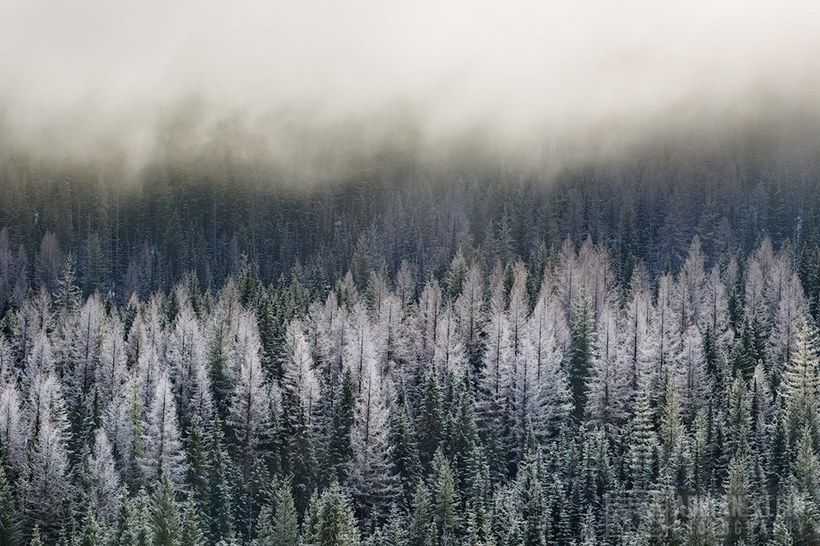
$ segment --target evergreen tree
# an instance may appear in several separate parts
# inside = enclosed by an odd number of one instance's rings
[[[457,513],[459,502],[457,495],[453,473],[449,463],[440,450],[434,458],[434,471],[433,484],[434,488],[433,503],[433,519],[439,544],[448,544],[458,536],[460,525],[459,517]]]
[[[25,482],[22,506],[24,525],[29,529],[33,529],[36,523],[45,542],[54,541],[61,527],[68,515],[68,500],[71,496],[72,489],[68,474],[69,470],[68,454],[65,445],[65,416],[58,399],[59,385],[54,385],[58,388],[53,397],[45,401],[43,395],[39,398],[44,407],[39,411],[36,438],[30,451],[28,469]],[[49,391],[46,386],[42,391]],[[50,383],[46,379],[45,386]]]
[[[305,546],[358,546],[360,542],[360,534],[348,499],[337,484],[333,484],[321,497],[314,497],[306,527],[305,538],[304,542]]]
[[[199,508],[194,498],[193,494],[189,493],[181,525],[179,542],[180,546],[204,546],[205,540],[201,525],[200,514]]]
[[[105,539],[103,530],[97,522],[93,511],[88,510],[84,518],[82,525],[78,543],[81,546],[104,546],[105,542]]]
[[[392,425],[390,442],[392,446],[393,471],[399,480],[403,494],[403,504],[408,507],[412,500],[416,484],[421,477],[421,470],[415,426],[406,401],[399,410],[398,415],[394,416]]]
[[[167,470],[162,473],[161,481],[154,494],[152,501],[152,543],[158,546],[175,546],[178,542],[180,535],[180,517],[179,510],[176,500],[176,495],[170,474]]]
[[[416,485],[412,504],[413,510],[408,532],[408,546],[430,546],[432,543],[431,533],[435,533],[435,528],[433,518],[433,507],[430,493],[426,485],[420,480]]]
[[[299,405],[295,411],[296,415],[292,425],[289,449],[290,454],[288,466],[290,470],[295,501],[298,513],[304,513],[313,490],[317,468],[316,458],[314,453],[311,430],[308,422],[307,409]]]
[[[57,306],[61,311],[70,313],[75,310],[81,297],[81,292],[76,283],[76,261],[74,255],[69,253],[65,260],[62,273],[57,281],[57,289],[54,300]]]
[[[336,480],[340,483],[346,483],[350,462],[353,457],[353,450],[351,442],[351,433],[355,418],[355,386],[351,370],[347,367],[343,374],[340,389],[334,400],[330,422],[329,439],[327,445],[327,456],[326,463],[330,468]]]
[[[750,538],[751,509],[750,488],[748,472],[748,463],[745,459],[736,456],[730,462],[727,475],[725,489],[726,537],[727,544],[741,544]]]
[[[786,403],[787,429],[790,438],[796,438],[803,427],[807,425],[811,426],[813,432],[817,431],[817,398],[820,381],[817,370],[818,354],[816,329],[805,321],[798,331],[797,342],[792,358],[783,371],[781,381],[782,385],[780,391]]]
[[[153,538],[151,502],[144,490],[140,490],[138,494],[132,499],[126,503],[124,517],[120,518],[116,535],[117,543],[122,545],[137,546],[150,546],[153,542]]]
[[[716,503],[710,497],[694,498],[689,506],[687,513],[688,518],[685,543],[686,546],[708,546],[718,543],[719,529],[719,525],[716,514]]]
[[[424,380],[419,411],[417,419],[417,426],[419,437],[419,453],[421,462],[425,469],[429,469],[434,455],[440,444],[444,421],[441,390],[437,369],[434,365]]]
[[[519,471],[517,480],[518,504],[523,527],[521,544],[527,546],[541,546],[546,545],[546,533],[547,511],[545,494],[543,488],[543,472],[539,451],[529,448],[522,467]]]
[[[232,540],[234,533],[232,509],[234,496],[232,469],[231,461],[224,444],[224,439],[221,422],[215,417],[209,428],[208,451],[208,495],[204,511],[206,527],[206,538],[209,543],[216,543],[222,540]]]
[[[26,446],[28,439],[28,435],[25,429],[24,415],[22,411],[20,393],[15,383],[7,382],[0,391],[0,452],[5,463],[11,471],[19,475],[25,473],[26,455]]]
[[[280,484],[276,491],[273,504],[272,530],[269,544],[280,546],[298,546],[300,543],[298,522],[296,509],[289,488],[286,484]]]
[[[588,422],[606,432],[609,437],[617,439],[627,416],[628,393],[630,378],[623,370],[619,356],[617,342],[616,317],[612,310],[606,309],[602,312],[593,352],[590,374],[587,385],[586,418]]]
[[[641,390],[635,405],[634,415],[630,424],[629,440],[626,464],[628,465],[630,481],[633,489],[637,492],[644,491],[649,487],[653,478],[657,448],[657,439],[652,422],[652,417],[647,394],[645,390]]]
[[[7,480],[2,458],[0,458],[0,543],[4,544],[13,545],[17,543],[19,530],[18,513],[15,508],[12,491]]]
[[[584,293],[573,312],[574,318],[571,325],[571,343],[568,366],[570,371],[570,378],[574,407],[573,415],[578,422],[582,419],[587,397],[587,390],[586,383],[593,356],[594,331],[588,299]]]

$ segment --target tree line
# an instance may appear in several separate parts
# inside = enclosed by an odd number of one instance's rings
[[[323,292],[307,288],[296,278],[265,284],[250,262],[217,290],[203,287],[195,271],[168,291],[120,303],[109,293],[82,294],[73,257],[67,257],[55,280],[10,305],[0,329],[0,544],[196,545],[201,544],[442,546],[446,545],[643,544],[816,544],[820,539],[820,418],[818,405],[820,338],[798,270],[800,261],[792,245],[774,246],[767,237],[744,258],[730,252],[711,260],[695,236],[677,270],[654,274],[639,260],[623,283],[615,249],[587,238],[580,246],[567,238],[558,250],[531,261],[496,259],[489,268],[481,249],[463,243],[440,276],[424,276],[404,259],[394,274],[355,254],[348,273]]]

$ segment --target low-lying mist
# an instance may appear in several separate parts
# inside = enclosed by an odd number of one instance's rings
[[[417,168],[448,172],[476,169],[510,169],[547,179],[564,170],[674,150],[698,157],[748,147],[785,161],[814,161],[820,138],[820,66],[819,5],[807,2],[657,2],[642,1],[523,2],[513,6],[502,2],[292,2],[106,2],[99,0],[73,2],[5,0],[0,7],[0,160],[12,162],[21,158],[38,165],[82,165],[106,172],[106,180],[132,182],[170,170],[210,178],[245,177],[273,187],[300,188]]]

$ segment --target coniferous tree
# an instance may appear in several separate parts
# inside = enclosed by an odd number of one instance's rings
[[[746,459],[736,456],[730,462],[727,475],[725,489],[726,538],[727,544],[739,544],[751,538],[750,526],[751,510],[750,487],[748,473],[748,463]]]
[[[312,435],[308,419],[306,407],[298,406],[291,430],[291,435],[289,448],[290,454],[288,467],[291,473],[292,485],[297,509],[300,513],[304,513],[313,490],[317,470],[316,469],[317,464],[313,446]]]
[[[151,509],[151,502],[145,490],[140,490],[136,497],[130,501],[125,520],[122,523],[122,528],[118,531],[119,543],[137,546],[148,546],[153,544],[153,519]]]
[[[336,397],[332,409],[332,417],[330,421],[329,439],[327,445],[327,462],[336,481],[340,483],[345,483],[348,475],[349,464],[353,457],[353,451],[351,441],[351,433],[355,419],[355,386],[351,370],[349,368],[344,371],[339,392]]]
[[[392,446],[389,440],[389,421],[390,387],[372,363],[361,372],[362,393],[357,405],[354,427],[351,433],[351,442],[353,449],[353,457],[350,468],[349,483],[357,507],[367,519],[378,520],[385,517],[389,508],[389,503],[398,491],[398,478],[393,472],[391,461]]]
[[[641,390],[635,405],[634,414],[630,426],[627,460],[630,481],[633,489],[637,492],[646,490],[652,482],[657,451],[657,439],[652,422],[652,417],[647,392]]]
[[[498,474],[506,472],[506,457],[503,450],[505,437],[504,414],[507,409],[512,386],[511,380],[514,356],[511,347],[509,326],[504,308],[504,297],[501,285],[497,282],[493,291],[488,320],[485,327],[486,346],[481,374],[479,411],[482,433],[485,438],[488,455],[494,470]],[[422,443],[423,461],[426,452]],[[420,421],[419,426],[423,427],[424,423]]]
[[[185,509],[181,524],[179,539],[180,546],[203,546],[205,542],[204,534],[201,527],[200,510],[192,494],[189,494],[186,502]]]
[[[251,464],[257,453],[257,448],[269,418],[268,392],[260,360],[260,344],[255,323],[249,314],[242,314],[239,319],[235,345],[235,357],[238,362],[237,369],[237,378],[231,404],[229,423],[236,437],[241,456],[240,460],[243,479],[246,483],[250,478]]]
[[[4,544],[13,545],[17,543],[19,536],[19,523],[17,519],[17,512],[9,483],[6,476],[3,459],[0,457],[0,543]]]
[[[45,377],[39,376],[38,387],[34,387],[37,410],[32,421],[36,429],[34,433],[34,441],[30,451],[22,498],[22,513],[25,527],[32,530],[37,524],[44,541],[50,542],[55,539],[68,514],[68,500],[73,492],[69,477],[69,454],[66,447],[67,422],[60,392],[60,384],[50,375]]]
[[[802,428],[807,425],[811,426],[813,431],[817,431],[817,394],[820,387],[820,378],[817,371],[818,352],[817,343],[817,335],[814,327],[804,321],[798,333],[796,346],[790,362],[787,365],[782,374],[780,391],[786,404],[787,430],[790,438],[796,438]]]
[[[406,400],[399,409],[398,414],[394,416],[391,428],[391,437],[390,442],[393,447],[392,451],[393,469],[399,480],[403,496],[402,502],[406,506],[410,506],[416,485],[421,476],[421,470],[415,426]]]
[[[419,451],[421,462],[425,468],[429,469],[434,455],[440,444],[443,431],[444,417],[443,412],[441,387],[436,367],[434,365],[425,379],[422,388],[419,412],[417,419],[419,439]]]
[[[574,406],[573,415],[578,422],[582,419],[587,397],[587,388],[586,383],[593,356],[594,333],[591,313],[587,296],[583,293],[574,311],[574,316],[571,326],[571,343],[568,366],[570,373],[573,400]]]
[[[620,437],[621,428],[626,420],[630,378],[623,368],[618,349],[615,312],[605,308],[602,312],[590,362],[590,374],[586,388],[587,396],[585,414],[587,422],[603,430],[611,438],[616,439]]]
[[[111,447],[104,429],[100,428],[96,432],[94,445],[91,457],[90,472],[90,494],[91,506],[99,524],[109,527],[113,526],[118,512],[121,493],[120,479],[117,470]]]
[[[435,526],[437,539],[440,544],[449,544],[457,540],[460,526],[459,516],[457,512],[459,501],[456,490],[454,476],[450,464],[440,449],[434,458],[433,497],[433,522]]]
[[[25,472],[26,452],[26,446],[28,435],[25,429],[24,416],[22,411],[19,391],[15,383],[7,382],[0,392],[0,451],[3,455],[3,460],[10,470],[20,475]]]
[[[146,429],[144,442],[145,452],[140,462],[144,477],[154,484],[167,472],[171,480],[176,484],[181,483],[184,475],[184,456],[176,417],[177,413],[175,401],[167,373],[163,373],[156,384],[148,415],[148,424]]]
[[[433,515],[433,508],[432,499],[428,487],[420,480],[416,485],[412,504],[413,508],[408,533],[408,546],[431,546],[435,530]]]
[[[467,271],[460,293],[455,301],[454,310],[457,317],[458,328],[461,334],[463,343],[472,372],[476,374],[479,370],[483,342],[481,334],[484,326],[484,290],[482,274],[478,263],[474,262]]]
[[[348,499],[341,489],[337,484],[332,484],[330,488],[319,497],[314,497],[309,517],[305,524],[306,528],[304,542],[305,546],[358,546],[360,542],[360,533]]]
[[[169,471],[164,470],[161,481],[153,496],[152,503],[152,543],[161,546],[173,546],[177,544],[180,534],[180,519],[179,508],[176,501],[176,495]]]
[[[206,536],[208,542],[215,543],[221,540],[232,540],[234,532],[232,508],[234,498],[234,494],[232,465],[225,445],[221,422],[216,417],[211,423],[209,428],[208,449],[208,494],[204,512],[206,528]]]
[[[546,544],[546,533],[547,511],[545,494],[543,488],[543,470],[539,451],[530,446],[519,473],[516,486],[518,491],[518,503],[522,525],[522,539],[521,544],[528,546],[542,546]]]
[[[105,533],[96,520],[93,510],[88,510],[84,518],[79,534],[79,539],[78,543],[82,546],[103,546],[105,543]]]
[[[270,539],[269,545],[294,546],[298,546],[300,543],[298,522],[296,509],[294,505],[293,499],[287,484],[280,484],[276,490],[273,502],[273,514]]]

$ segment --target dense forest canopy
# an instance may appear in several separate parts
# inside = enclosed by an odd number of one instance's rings
[[[406,259],[394,275],[372,267],[372,257],[358,248],[347,275],[315,295],[296,276],[265,286],[251,262],[217,290],[205,290],[194,271],[168,292],[155,291],[147,300],[134,295],[123,305],[99,291],[83,298],[73,258],[67,258],[51,292],[44,283],[6,313],[0,337],[0,532],[3,544],[258,544],[262,545],[637,544],[815,544],[820,538],[817,497],[820,334],[796,268],[801,264],[792,245],[777,252],[768,236],[746,257],[724,253],[712,264],[696,234],[677,271],[653,274],[639,261],[624,286],[618,279],[617,249],[586,238],[580,247],[567,238],[553,255],[543,249],[529,261],[495,258],[488,270],[483,252],[462,243],[440,276],[421,278]]]

